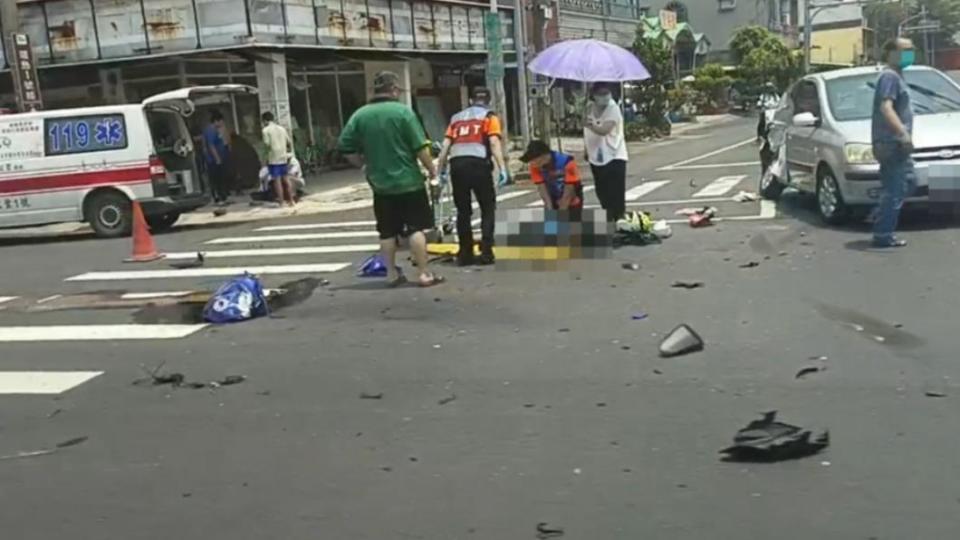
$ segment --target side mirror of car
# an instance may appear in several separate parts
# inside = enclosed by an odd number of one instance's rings
[[[793,125],[796,127],[818,127],[820,124],[820,119],[811,112],[804,112],[799,114],[798,114],[793,117]]]

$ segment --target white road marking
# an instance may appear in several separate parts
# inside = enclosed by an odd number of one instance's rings
[[[352,244],[350,245],[311,246],[280,248],[243,249],[235,250],[206,251],[202,253],[207,259],[219,258],[300,255],[305,255],[378,251],[380,248],[379,244]],[[196,258],[196,252],[175,252],[166,254],[166,259],[173,260],[187,260]]]
[[[656,169],[659,171],[668,171],[673,170],[677,167],[683,166],[710,157],[738,148],[745,145],[753,143],[756,139],[755,138],[751,138],[707,153],[702,155],[691,158],[669,165]]]
[[[253,236],[227,237],[210,240],[204,243],[210,245],[227,244],[270,242],[318,240],[351,238],[372,237],[376,238],[380,235],[375,231],[339,231],[337,232],[311,233]]]
[[[89,272],[67,278],[63,281],[109,281],[151,279],[223,276],[236,276],[247,272],[258,275],[271,274],[296,274],[327,273],[339,271],[350,266],[350,263],[329,263],[327,264],[305,264],[225,267],[187,269]]]
[[[204,328],[207,324],[107,324],[105,325],[62,325],[40,326],[12,326],[0,327],[0,342],[80,341],[129,340],[164,339],[177,339],[186,337]]]
[[[532,192],[532,190],[519,190],[498,195],[496,199],[499,202],[501,202],[524,196]],[[479,208],[478,204],[474,202],[473,207],[475,208]]]
[[[734,188],[738,184],[748,177],[745,175],[738,175],[734,176],[725,176],[717,178],[705,187],[692,195],[694,198],[711,197],[717,197],[725,194]]]
[[[37,304],[41,304],[61,298],[64,295],[60,294],[56,294],[37,300],[36,302]]]
[[[0,373],[0,395],[7,394],[46,394],[50,395],[61,394],[90,380],[104,373],[100,371],[72,371],[66,372],[32,371],[26,372],[9,371]]]
[[[759,166],[761,162],[737,162],[733,163],[725,163],[711,164],[691,165],[670,167],[669,171],[688,170],[718,169],[723,168],[754,167]]]
[[[306,230],[336,228],[367,227],[372,227],[376,225],[376,221],[369,220],[367,221],[354,221],[338,222],[314,223],[290,225],[272,226],[267,226],[254,229],[254,232],[272,232],[287,231]]]
[[[635,201],[657,189],[658,189],[671,183],[670,179],[660,181],[648,181],[626,191],[625,196],[625,201]]]
[[[711,221],[717,222],[730,221],[754,221],[774,219],[777,217],[777,210],[775,201],[764,200],[760,200],[760,214],[751,216],[741,216],[721,217],[715,218]],[[688,219],[669,219],[665,221],[669,224],[684,224],[688,223]]]
[[[160,298],[173,298],[186,296],[192,294],[197,291],[164,291],[159,292],[131,293],[125,293],[121,295],[121,299],[128,300],[155,299]]]
[[[0,296],[0,304],[8,302],[15,300],[19,298],[18,296]]]

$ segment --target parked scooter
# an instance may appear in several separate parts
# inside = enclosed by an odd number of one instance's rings
[[[757,131],[757,136],[760,143],[760,151],[761,173],[759,187],[759,192],[764,199],[776,200],[785,187],[786,161],[786,126],[776,120],[776,112],[780,105],[780,100],[773,91],[765,91],[758,101],[759,115]]]

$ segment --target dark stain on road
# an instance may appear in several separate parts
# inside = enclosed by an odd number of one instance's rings
[[[925,343],[923,339],[892,324],[855,310],[817,302],[815,306],[819,314],[828,319],[834,321],[876,343],[895,348],[908,349],[918,348]]]

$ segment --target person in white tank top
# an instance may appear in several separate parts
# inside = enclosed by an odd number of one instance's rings
[[[613,98],[610,89],[602,83],[595,83],[591,91],[592,103],[588,105],[585,116],[584,139],[587,158],[590,164],[595,186],[595,191],[603,209],[607,211],[607,220],[614,222],[625,214],[625,188],[626,166],[629,158],[625,138],[623,117],[618,104]]]

